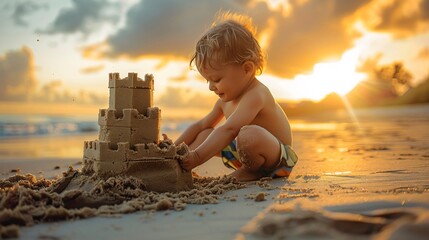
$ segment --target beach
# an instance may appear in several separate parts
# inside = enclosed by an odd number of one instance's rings
[[[429,104],[376,109],[362,109],[349,112],[338,112],[291,120],[294,140],[293,147],[300,157],[289,179],[267,179],[235,185],[215,195],[216,201],[186,204],[185,208],[149,209],[126,213],[102,214],[84,219],[73,218],[65,221],[41,222],[19,228],[19,239],[117,239],[121,238],[136,239],[244,239],[280,238],[307,239],[399,239],[403,238],[424,239],[429,233],[429,125]],[[78,171],[82,166],[82,153],[83,141],[97,139],[97,132],[86,132],[78,134],[53,136],[9,137],[0,139],[0,178],[5,179],[16,174],[31,174],[48,179],[60,178],[70,165]],[[202,177],[219,177],[232,172],[223,166],[219,158],[214,158],[194,171]],[[164,129],[171,138],[177,137],[181,129]]]

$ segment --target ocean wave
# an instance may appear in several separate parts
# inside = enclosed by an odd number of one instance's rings
[[[52,136],[65,135],[82,134],[98,132],[99,128],[97,117],[64,117],[42,116],[6,115],[0,115],[0,138],[43,136]],[[191,123],[191,121],[177,120],[163,120],[161,123],[161,133],[170,132],[183,132]]]
[[[96,119],[72,117],[61,117],[39,116],[14,116],[10,115],[4,116],[0,116],[0,138],[19,137],[53,135],[63,135],[78,134],[96,132],[98,131],[99,127]]]

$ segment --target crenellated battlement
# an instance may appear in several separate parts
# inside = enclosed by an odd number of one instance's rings
[[[126,152],[129,147],[129,142],[122,142],[114,144],[107,142],[100,141],[94,140],[96,141],[84,141],[84,158],[90,159],[103,162],[121,162],[126,161]]]
[[[121,111],[114,109],[99,109],[98,124],[101,126],[121,126],[126,127],[130,126],[141,127],[146,127],[148,128],[153,127],[152,123],[158,123],[160,118],[160,114],[161,110],[156,107],[152,108],[148,108],[145,114],[141,114],[137,109],[124,109]]]
[[[109,73],[109,87],[110,91],[109,102],[109,109],[120,111],[128,108],[133,109],[137,109],[143,115],[147,109],[153,106],[153,98],[154,80],[153,75],[149,74],[145,74],[145,80],[138,78],[137,73],[129,73],[127,78],[121,79],[118,73]]]
[[[141,144],[136,144],[131,150],[129,142],[124,142],[114,143],[107,141],[84,141],[84,157],[95,161],[108,162],[117,162],[136,161],[140,161],[158,159],[173,159],[176,155],[176,147],[173,145],[171,145],[161,148],[155,143]]]
[[[170,141],[160,141],[159,137],[160,127],[161,110],[153,105],[153,97],[154,79],[152,74],[146,74],[144,80],[138,78],[137,73],[129,73],[126,78],[121,79],[119,73],[109,73],[109,109],[99,109],[98,120],[99,128],[99,137],[96,141],[84,141],[84,160],[86,169],[91,169],[101,176],[107,177],[122,174],[134,176],[144,180],[148,190],[161,191],[180,191],[192,188],[192,178],[190,172],[183,171],[176,158],[183,158],[187,153],[181,151]],[[154,184],[158,182],[163,184]]]
[[[145,74],[145,76],[144,80],[140,78],[138,78],[138,74],[136,73],[128,73],[128,76],[122,79],[120,77],[119,73],[110,73],[109,76],[109,88],[122,88],[143,89],[154,89],[154,78],[152,74]]]
[[[129,160],[132,161],[139,160],[147,158],[154,158],[158,159],[162,158],[173,159],[176,155],[176,148],[174,145],[170,145],[164,148],[160,148],[157,144],[151,143],[147,144],[138,144],[134,145],[134,149],[127,152]]]

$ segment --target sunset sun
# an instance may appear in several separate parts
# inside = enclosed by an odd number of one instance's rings
[[[332,92],[338,93],[340,95],[346,94],[355,87],[357,83],[364,79],[366,75],[365,74],[356,72],[356,68],[358,63],[359,54],[357,50],[354,49],[347,51],[343,54],[342,58],[338,61],[322,63],[315,64],[313,73],[308,76],[314,83],[317,87],[320,92],[324,94],[328,94]]]
[[[318,101],[322,99],[327,95],[334,92],[340,95],[345,95],[350,91],[361,81],[366,78],[366,74],[362,73],[356,71],[356,67],[359,66],[359,51],[354,48],[345,52],[338,61],[323,62],[315,64],[312,71],[307,74],[298,74],[295,78],[287,80],[268,74],[263,74],[260,78],[265,81],[270,83],[271,89],[276,97],[280,99],[287,98],[292,99],[299,98],[303,98],[314,101]]]

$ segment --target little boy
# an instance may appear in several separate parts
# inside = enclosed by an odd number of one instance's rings
[[[264,177],[288,177],[298,158],[291,148],[292,138],[290,125],[284,112],[274,99],[267,87],[254,77],[262,72],[264,63],[264,58],[254,32],[250,18],[231,14],[227,14],[212,26],[198,42],[190,64],[195,64],[199,72],[208,82],[210,91],[214,92],[219,98],[210,113],[187,128],[175,142],[177,144],[184,142],[191,150],[187,158],[181,161],[181,165],[184,169],[189,171],[195,167],[204,163],[215,155],[220,155],[226,166],[235,169],[232,176],[241,181],[255,180]],[[223,125],[216,127],[223,117],[227,118]]]

